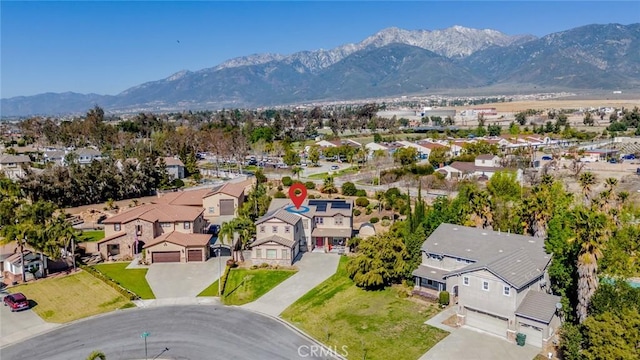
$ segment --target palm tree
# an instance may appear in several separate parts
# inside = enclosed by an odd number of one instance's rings
[[[579,250],[577,262],[578,282],[578,297],[577,314],[581,324],[586,318],[591,299],[598,287],[598,261],[603,255],[602,251],[605,246],[606,240],[610,232],[608,225],[608,217],[602,212],[594,208],[588,209],[583,206],[575,210],[575,220],[574,225],[575,227],[576,237],[570,241],[577,241],[579,245]]]
[[[332,193],[337,193],[337,188],[335,187],[334,180],[332,176],[327,176],[324,181],[323,188],[322,186],[321,192],[324,193],[328,193],[330,199]]]
[[[220,230],[218,234],[218,240],[220,241],[218,257],[221,253],[220,245],[224,244],[231,248],[233,244],[234,240],[234,232],[235,234],[234,224],[231,222],[223,222],[221,226]],[[235,251],[234,253],[234,260],[235,258]]]
[[[593,173],[587,171],[581,174],[578,180],[582,188],[582,190],[585,200],[585,205],[587,205],[589,201],[592,188],[596,181],[595,176]]]
[[[300,179],[300,175],[303,171],[303,168],[299,166],[293,166],[291,169],[293,175],[296,176],[297,176],[298,180]]]
[[[375,196],[378,202],[379,213],[381,212],[384,200],[385,200],[385,192],[383,191],[376,191]]]
[[[101,352],[96,350],[96,351],[91,352],[87,358],[85,359],[88,360],[98,360],[98,359],[102,360],[106,360],[106,358],[105,354]]]
[[[56,239],[55,243],[60,243],[64,244],[64,248],[70,247],[71,251],[73,272],[75,272],[76,268],[75,247],[76,242],[77,238],[77,233],[70,223],[65,219],[65,215],[59,214],[53,221],[53,222],[49,228],[48,232],[50,236]]]

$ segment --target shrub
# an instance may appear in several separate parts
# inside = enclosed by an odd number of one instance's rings
[[[385,215],[380,219],[385,220],[390,220],[390,217],[387,215]]]
[[[438,301],[440,305],[445,305],[443,306],[449,305],[450,300],[450,296],[449,292],[445,291],[441,291],[439,294],[439,298]]]
[[[278,185],[277,188],[278,191],[283,191],[283,186],[282,185]]]
[[[131,291],[123,287],[116,281],[108,277],[98,270],[90,266],[80,265],[80,268],[86,271],[98,279],[110,286],[130,300],[137,300],[141,298],[138,295]]]
[[[369,201],[367,198],[363,197],[358,197],[355,202],[357,206],[363,207],[367,207],[369,205]]]
[[[381,221],[381,225],[385,227],[388,227],[390,224],[390,220],[388,219],[384,219]]]
[[[279,191],[274,194],[274,198],[287,198],[286,194],[285,194],[281,191]]]
[[[362,189],[358,189],[355,194],[355,196],[364,197],[368,196],[367,195],[366,190]]]
[[[367,208],[365,214],[368,215],[372,214],[373,210],[369,208]]]
[[[379,223],[379,218],[377,217],[372,217],[369,222],[373,224],[377,223],[378,221]]]
[[[361,211],[358,209],[354,209],[353,214],[354,216],[358,216],[361,215]]]
[[[282,184],[285,186],[291,186],[293,183],[293,181],[291,177],[289,176],[285,176],[283,177],[282,178]]]
[[[316,196],[312,194],[310,194],[306,197],[309,199],[316,199]]]
[[[183,180],[179,179],[174,179],[172,182],[172,186],[177,188],[181,188],[185,186],[185,184]]]
[[[268,268],[271,266],[267,263],[263,263],[259,266],[262,268]]]
[[[314,182],[312,181],[308,181],[304,183],[305,187],[309,190],[315,190],[316,188],[316,186]]]
[[[351,182],[345,182],[342,186],[342,194],[346,196],[355,196],[357,191],[355,184]]]

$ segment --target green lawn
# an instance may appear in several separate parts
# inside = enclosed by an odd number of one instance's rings
[[[87,242],[93,242],[101,240],[105,237],[105,231],[103,230],[87,230],[82,232],[80,236],[80,241]]]
[[[336,274],[306,294],[282,313],[282,317],[330,347],[340,350],[343,345],[347,347],[348,359],[417,359],[448,334],[443,331],[424,324],[426,320],[438,312],[437,306],[417,301],[401,296],[403,292],[393,288],[388,288],[381,291],[366,291],[356,287],[346,273],[347,257],[342,257]]]
[[[34,312],[47,322],[64,323],[121,308],[131,307],[132,303],[125,297],[110,286],[86,272],[82,271],[74,274],[62,277],[54,277],[10,288],[10,292],[21,292],[37,304],[33,308]]]
[[[334,171],[332,171],[332,176],[337,177],[350,174],[357,174],[360,169],[356,166]],[[327,177],[328,173],[324,172],[323,173],[319,173],[308,176],[307,178],[312,179],[323,179]]]
[[[231,269],[225,287],[224,294],[222,300],[225,305],[242,305],[254,301],[266,293],[274,287],[297,272],[293,270],[251,269]],[[200,296],[218,296],[218,283],[217,281],[198,295]]]
[[[118,263],[104,264],[94,265],[94,268],[117,282],[123,287],[135,293],[143,299],[154,299],[155,297],[152,290],[147,282],[145,277],[148,269],[125,269],[129,262]]]

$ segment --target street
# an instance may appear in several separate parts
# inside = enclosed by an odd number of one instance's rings
[[[309,348],[317,345],[276,320],[237,308],[208,305],[170,306],[145,309],[130,309],[118,311],[61,327],[55,330],[14,345],[2,348],[1,352],[3,360],[35,359],[63,360],[74,359],[84,359],[94,350],[102,351],[108,360],[119,359],[145,359],[145,342],[141,335],[147,331],[147,351],[149,359],[155,358],[166,348],[170,349],[161,354],[161,359],[291,359],[302,358],[301,354],[309,359]]]

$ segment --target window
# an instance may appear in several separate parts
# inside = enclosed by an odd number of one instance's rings
[[[315,217],[315,224],[323,224],[323,220],[325,220],[321,217]]]
[[[463,283],[465,286],[469,286],[470,280],[469,282],[469,277],[465,276],[464,278],[463,276]]]
[[[269,259],[276,259],[277,257],[277,250],[275,249],[267,249],[266,252],[266,258]]]
[[[142,236],[142,225],[136,225],[135,227],[136,231],[136,235],[140,236],[141,234]]]
[[[487,281],[483,281],[482,285],[482,289],[486,291],[489,291],[489,282]]]
[[[292,227],[288,226],[285,226],[284,230],[285,228],[285,233],[290,233],[290,228]]]
[[[508,296],[510,296],[510,287],[508,286],[503,286],[503,295]]]
[[[339,215],[334,218],[334,224],[337,225],[343,225],[343,217],[340,215]]]
[[[116,223],[115,225],[114,223],[114,231],[121,231],[121,225],[120,223]]]
[[[161,227],[166,228],[167,228],[171,227],[171,223],[166,222],[162,222],[164,223],[161,223]]]
[[[287,249],[283,249],[282,252],[282,258],[285,259],[289,259],[288,255],[288,251]]]
[[[261,233],[265,233],[266,229],[266,226],[260,226],[260,231]]]
[[[278,231],[277,229],[279,228],[277,226],[273,226],[272,228],[272,232],[275,233],[279,232]]]
[[[209,207],[208,210],[209,214],[213,214],[214,212],[214,207],[212,206],[213,207]]]
[[[262,254],[261,249],[256,249],[256,258],[262,258]]]
[[[183,226],[185,230],[186,229],[190,229],[191,227],[191,223],[189,222],[184,222]]]

